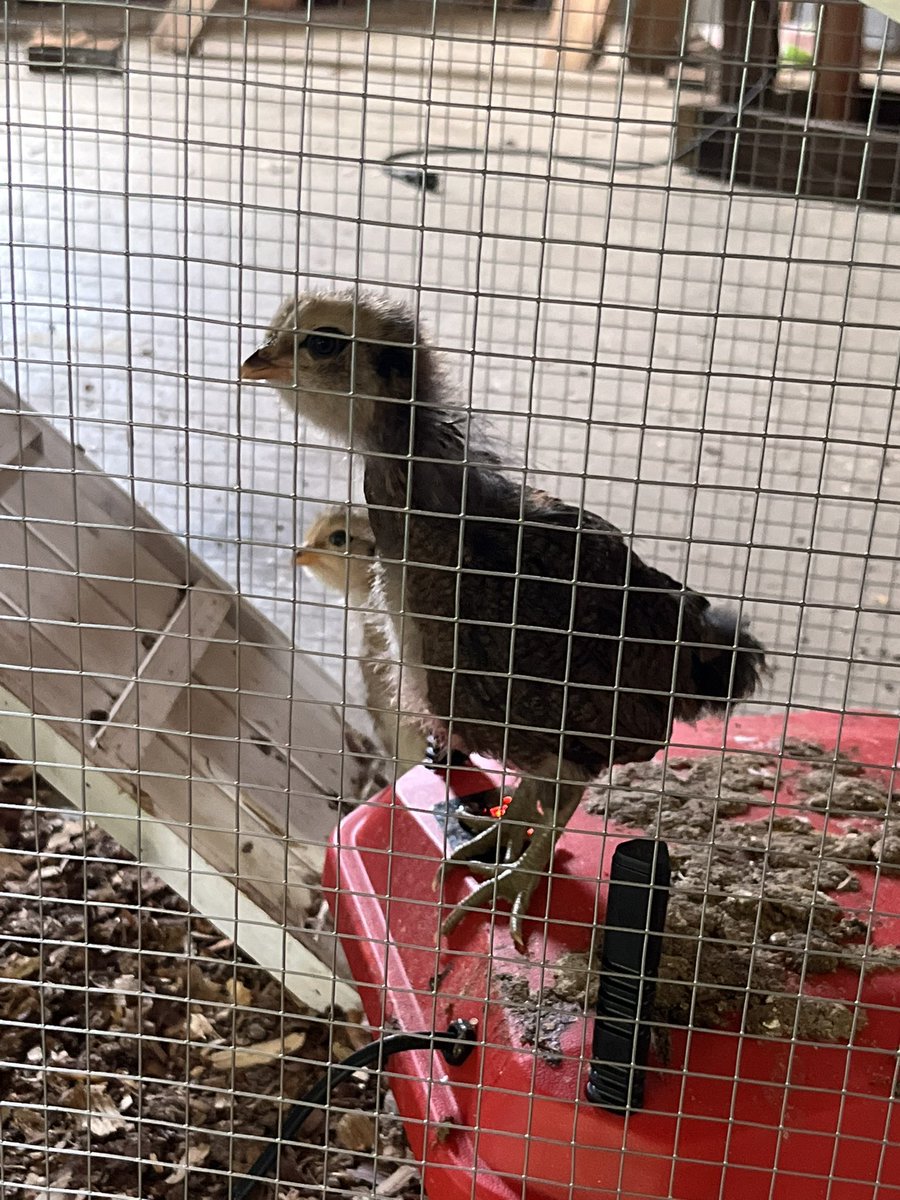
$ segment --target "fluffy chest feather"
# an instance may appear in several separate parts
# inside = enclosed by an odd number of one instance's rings
[[[393,653],[398,664],[397,675],[400,709],[401,713],[416,717],[426,718],[430,712],[422,633],[417,621],[407,610],[404,588],[404,569],[402,563],[381,561],[373,573],[372,595],[378,607],[388,618],[393,634]]]

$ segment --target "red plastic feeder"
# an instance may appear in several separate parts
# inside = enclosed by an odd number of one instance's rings
[[[669,1061],[650,1065],[643,1111],[623,1117],[593,1106],[584,1097],[593,1021],[577,1018],[562,1034],[563,1063],[554,1067],[522,1041],[522,1029],[499,996],[498,974],[524,972],[533,987],[565,953],[589,948],[594,919],[602,921],[609,864],[618,842],[600,818],[579,811],[557,846],[549,899],[546,883],[534,896],[531,911],[543,919],[526,922],[530,963],[525,965],[510,942],[505,914],[469,916],[442,946],[437,928],[451,903],[476,885],[462,867],[449,875],[443,905],[431,885],[443,852],[443,826],[434,809],[446,802],[447,780],[422,766],[344,820],[328,857],[326,878],[339,931],[372,1026],[385,1029],[444,1029],[455,1017],[476,1020],[482,1045],[461,1069],[448,1069],[438,1054],[411,1053],[391,1062],[393,1090],[413,1149],[425,1162],[425,1189],[434,1200],[900,1200],[900,1127],[893,1096],[900,1074],[900,979],[894,971],[861,974],[849,969],[807,977],[803,994],[835,998],[864,1009],[866,1021],[846,1046],[762,1039],[734,1032],[672,1027]],[[777,753],[784,735],[817,743],[829,753],[836,747],[890,786],[896,777],[900,719],[885,716],[801,714],[789,717],[737,717],[729,723],[725,749]],[[839,897],[845,908],[867,911],[874,945],[900,945],[900,878],[862,868],[859,891]],[[672,744],[679,754],[722,752],[723,727],[712,722],[675,729]],[[461,796],[485,789],[489,781],[472,771],[451,772],[450,790]],[[789,776],[779,789],[777,808],[797,812]],[[829,832],[864,821],[829,819]],[[771,807],[756,806],[743,820],[770,814]]]

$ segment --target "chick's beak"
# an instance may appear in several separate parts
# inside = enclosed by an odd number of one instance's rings
[[[305,546],[297,550],[295,556],[295,564],[300,567],[307,567],[312,565],[318,558],[318,553]]]
[[[272,378],[275,372],[274,366],[268,355],[262,350],[257,350],[244,361],[240,368],[239,376],[241,380],[266,380]]]

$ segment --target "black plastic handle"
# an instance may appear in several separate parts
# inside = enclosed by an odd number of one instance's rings
[[[658,974],[670,881],[670,865],[667,843],[648,839],[636,839],[620,844],[612,859],[592,1050],[592,1060],[585,1092],[589,1101],[618,1113],[642,1108],[651,1029],[650,1020]]]

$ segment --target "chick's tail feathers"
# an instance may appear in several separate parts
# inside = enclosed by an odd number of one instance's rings
[[[737,614],[726,609],[708,607],[701,613],[699,635],[690,648],[690,667],[691,693],[676,698],[675,717],[692,722],[702,716],[726,713],[729,703],[750,698],[769,672],[763,646],[747,631],[746,622],[740,621]],[[687,653],[687,646],[680,653]]]

